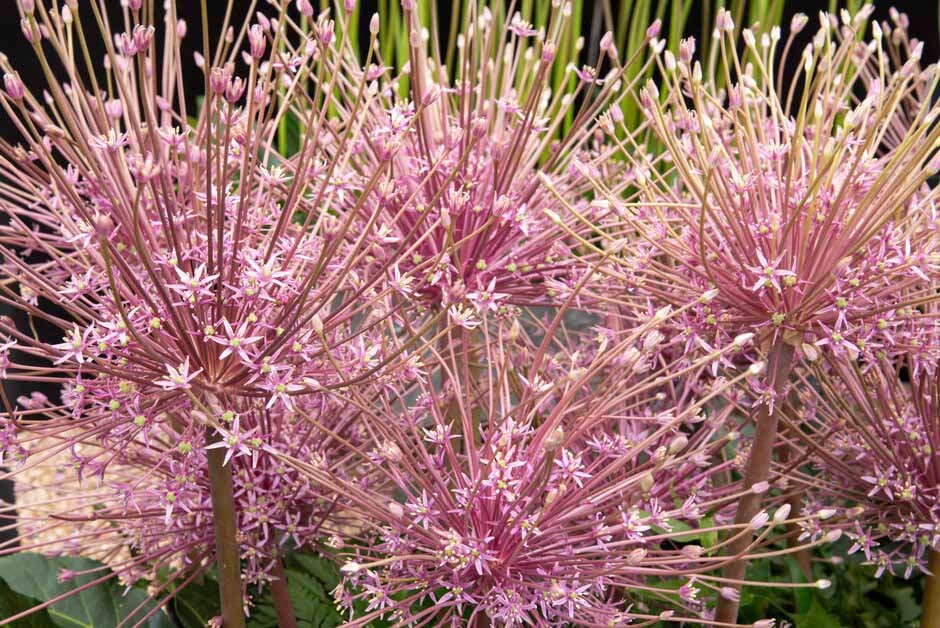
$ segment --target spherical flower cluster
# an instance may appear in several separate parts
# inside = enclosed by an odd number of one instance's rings
[[[350,618],[354,626],[385,616],[404,622],[430,622],[438,625],[489,622],[512,626],[530,623],[604,625],[665,616],[708,616],[706,601],[724,590],[707,572],[721,563],[717,549],[700,544],[719,530],[735,535],[764,530],[752,549],[767,541],[767,514],[746,526],[714,525],[708,517],[738,497],[737,487],[714,481],[730,464],[719,459],[721,449],[736,436],[725,428],[731,407],[706,409],[708,394],[696,399],[679,389],[669,367],[641,367],[643,361],[657,362],[657,329],[671,314],[665,313],[623,333],[564,330],[574,345],[539,357],[538,344],[507,329],[493,331],[495,345],[523,344],[514,353],[532,349],[533,366],[519,391],[508,383],[516,369],[499,350],[490,350],[485,367],[474,380],[456,379],[443,391],[430,378],[419,378],[405,391],[396,390],[373,401],[360,415],[378,442],[369,459],[392,486],[349,484],[339,492],[350,495],[349,508],[371,525],[341,539],[345,580],[334,593],[340,606],[350,611],[362,600],[367,612]],[[286,460],[315,479],[328,477],[299,459]],[[653,593],[662,598],[663,608],[653,609],[633,593]],[[718,352],[694,365],[700,370],[724,356]],[[715,396],[745,376],[741,374],[712,390]],[[675,582],[680,589],[654,583],[659,580]],[[783,510],[775,524],[788,520]]]
[[[568,228],[576,234],[590,233],[590,220],[571,217],[539,178],[546,179],[581,211],[593,217],[592,205],[581,200],[589,185],[578,166],[597,157],[591,115],[618,97],[622,68],[613,69],[608,81],[578,80],[572,92],[553,94],[546,84],[555,66],[555,52],[571,23],[567,15],[556,16],[562,25],[548,34],[516,19],[498,36],[494,34],[495,17],[486,6],[465,28],[455,63],[461,72],[453,82],[421,33],[415,10],[405,10],[410,59],[405,76],[394,75],[389,68],[377,68],[369,74],[375,94],[364,117],[362,147],[353,160],[363,180],[357,187],[367,190],[372,214],[363,217],[363,231],[370,235],[371,257],[384,272],[391,254],[396,258],[387,279],[403,296],[432,308],[446,308],[455,322],[465,327],[475,327],[484,311],[500,312],[510,305],[549,304],[567,296],[585,271],[577,257],[578,239],[560,233],[551,216],[569,215]],[[404,97],[399,86],[407,77],[410,89]],[[568,116],[575,120],[557,140]]]
[[[349,445],[361,438],[348,413],[322,392],[377,373],[384,362],[381,337],[395,331],[387,325],[389,288],[351,273],[366,243],[348,234],[361,207],[337,217],[327,199],[348,192],[337,173],[346,168],[343,155],[329,155],[312,140],[290,158],[276,152],[272,131],[283,114],[278,88],[345,54],[328,36],[331,23],[320,20],[317,38],[291,39],[262,15],[236,43],[226,39],[206,71],[208,92],[198,112],[190,112],[176,82],[183,64],[178,51],[187,26],[168,9],[165,41],[159,46],[145,13],[128,8],[126,32],[112,32],[102,23],[107,82],[86,72],[70,52],[75,32],[45,11],[28,13],[23,28],[49,47],[34,47],[40,61],[47,64],[51,49],[70,72],[69,84],[49,83],[46,99],[39,99],[12,73],[7,73],[0,104],[22,133],[22,145],[4,147],[4,189],[18,190],[2,198],[3,301],[29,316],[28,328],[0,318],[4,380],[61,386],[61,403],[32,398],[0,420],[0,459],[27,469],[60,452],[72,451],[72,466],[80,479],[94,479],[113,492],[94,512],[134,549],[133,575],[181,560],[201,571],[215,557],[222,518],[213,500],[228,489],[229,549],[241,562],[245,582],[263,582],[282,544],[303,547],[318,539],[322,519],[336,510],[338,497],[309,483],[266,453],[275,450],[333,467],[334,436]],[[302,51],[275,55],[266,43],[275,37]],[[318,116],[334,106],[332,96],[312,105]],[[395,309],[397,323],[408,317],[407,305]],[[93,445],[94,455],[79,453],[78,443]],[[310,137],[320,136],[326,124],[306,129]],[[197,65],[209,65],[208,54],[199,54]],[[34,333],[35,320],[47,326],[42,334]]]
[[[936,501],[940,492],[938,427],[940,423],[940,381],[936,368],[914,368],[910,358],[897,366],[885,361],[860,366],[837,362],[813,370],[818,385],[801,388],[800,408],[792,410],[793,433],[801,435],[795,444],[803,453],[796,468],[787,470],[787,477],[804,486],[820,502],[838,506],[840,515],[827,525],[842,528],[853,543],[848,553],[861,552],[866,562],[877,565],[877,575],[900,568],[905,578],[927,567],[928,553],[940,547],[940,510]]]
[[[938,271],[935,194],[924,185],[937,169],[935,108],[911,119],[902,144],[889,145],[881,140],[892,126],[900,97],[925,80],[911,70],[917,58],[894,70],[878,36],[866,45],[854,37],[867,14],[839,28],[827,19],[806,50],[791,91],[774,90],[773,60],[780,33],[768,35],[759,45],[753,32],[744,31],[750,64],[739,60],[728,29],[720,30],[718,43],[731,60],[721,66],[728,74],[727,90],[717,91],[719,76],[702,77],[702,67],[693,58],[694,42],[684,42],[678,57],[664,52],[662,81],[669,90],[663,99],[651,81],[640,95],[654,135],[666,151],[654,161],[630,156],[637,171],[636,209],[611,194],[605,181],[598,181],[600,191],[618,210],[617,229],[635,230],[648,245],[621,262],[637,291],[680,303],[713,288],[718,291],[714,299],[701,306],[685,324],[690,332],[718,345],[743,332],[757,332],[765,349],[778,340],[792,345],[812,361],[821,351],[871,356],[915,349],[923,344],[916,306],[929,295]],[[855,55],[861,64],[874,64],[861,81],[843,58]],[[857,102],[845,98],[843,89],[862,92]]]

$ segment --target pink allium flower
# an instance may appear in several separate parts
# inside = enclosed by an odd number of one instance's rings
[[[697,311],[687,325],[711,344],[724,342],[742,331],[758,332],[765,349],[777,341],[853,355],[906,350],[921,343],[919,317],[912,308],[929,296],[938,273],[935,196],[924,184],[937,171],[935,107],[910,120],[902,143],[885,144],[882,134],[895,123],[899,94],[906,94],[913,79],[907,69],[893,69],[878,37],[865,46],[852,35],[836,38],[828,26],[818,33],[790,90],[776,91],[771,71],[776,44],[758,48],[753,35],[744,39],[757,64],[739,61],[733,42],[724,34],[719,43],[731,58],[716,71],[728,74],[728,91],[716,92],[714,77],[703,77],[699,62],[667,56],[661,84],[668,90],[662,99],[651,82],[640,95],[653,135],[666,148],[662,156],[627,155],[639,177],[629,205],[612,195],[603,179],[596,181],[602,195],[618,208],[618,222],[647,242],[639,255],[632,250],[622,265],[635,289],[668,302],[684,303],[706,290],[717,289],[716,297]],[[846,55],[860,55],[860,62],[875,66],[858,79],[851,65],[839,63]],[[850,98],[852,88],[862,91],[858,101]]]
[[[19,521],[19,545],[1,550],[75,554],[93,550],[102,554],[131,551],[118,561],[108,560],[113,570],[127,583],[142,578],[155,582],[165,579],[185,581],[208,568],[213,554],[214,536],[210,487],[206,472],[206,449],[223,448],[232,472],[242,573],[248,585],[264,585],[270,578],[274,563],[284,549],[310,549],[323,537],[322,524],[328,515],[333,526],[355,526],[355,521],[343,517],[337,496],[310,481],[306,476],[265,452],[275,450],[296,456],[338,477],[350,478],[343,464],[345,445],[362,442],[364,433],[356,427],[352,413],[336,402],[306,396],[291,412],[271,411],[244,403],[244,410],[224,411],[218,441],[208,446],[206,433],[195,424],[181,430],[182,422],[171,417],[139,416],[103,436],[81,438],[82,427],[50,403],[22,412],[24,420],[41,414],[49,419],[34,424],[16,440],[37,462],[32,465],[39,469],[53,462],[79,481],[63,487],[17,483],[21,499],[32,491],[59,492],[57,499],[34,506],[29,519]],[[63,432],[63,424],[74,425],[76,434]],[[158,598],[172,593],[165,589]]]
[[[547,35],[514,17],[502,31],[496,30],[496,19],[485,6],[474,23],[465,24],[454,63],[459,78],[450,80],[436,53],[422,37],[415,12],[406,8],[410,61],[406,72],[396,77],[387,67],[373,71],[375,96],[369,103],[363,127],[362,148],[352,160],[361,172],[373,212],[363,224],[372,245],[370,258],[381,269],[387,268],[389,255],[395,255],[392,285],[402,294],[436,308],[455,306],[497,311],[508,305],[550,303],[566,295],[584,268],[573,251],[579,246],[577,240],[556,227],[550,213],[564,215],[574,234],[590,233],[590,223],[570,216],[538,178],[548,179],[579,210],[592,215],[592,207],[581,199],[589,184],[576,165],[600,154],[594,140],[592,116],[616,97],[619,87],[581,81],[569,92],[551,95],[547,86],[553,70],[554,50],[570,26],[570,16],[558,13]],[[618,66],[612,77],[619,78],[624,71]],[[570,128],[564,128],[569,115],[574,120]]]
[[[825,355],[873,358],[919,350],[929,341],[933,314],[922,314],[917,307],[935,298],[940,262],[936,225],[936,192],[925,184],[940,166],[936,148],[940,130],[934,122],[940,110],[926,97],[898,143],[885,142],[886,129],[896,127],[899,103],[911,93],[911,67],[893,68],[880,36],[861,44],[857,36],[870,9],[842,21],[822,13],[820,30],[804,51],[796,75],[785,89],[775,75],[779,30],[760,37],[750,29],[742,32],[747,57],[739,52],[730,13],[724,10],[718,15],[715,46],[721,51],[704,71],[688,42],[677,57],[663,52],[661,87],[651,80],[639,95],[654,142],[663,146],[663,153],[623,150],[630,167],[621,186],[595,178],[597,193],[615,209],[601,243],[628,251],[613,261],[632,292],[667,303],[687,303],[702,293],[714,291],[714,296],[691,311],[681,324],[682,333],[708,347],[721,347],[740,333],[758,333],[757,356],[767,365],[751,379],[754,438],[746,443],[745,485],[768,481],[775,453],[779,408],[789,389],[793,367]],[[739,500],[734,520],[742,525],[758,514],[761,498],[754,493]],[[716,619],[727,624],[736,620],[737,603],[726,597],[720,602]],[[723,571],[728,580],[741,580],[746,564],[738,560]],[[746,539],[729,544],[728,555],[742,554]],[[781,67],[786,63],[795,33],[791,33],[781,54]],[[620,244],[638,239],[645,242],[638,251]]]
[[[784,468],[785,476],[797,484],[805,485],[816,500],[838,506],[839,517],[825,523],[827,527],[841,528],[853,542],[848,553],[862,552],[866,561],[878,566],[878,575],[886,569],[892,572],[901,565],[904,576],[909,577],[914,569],[925,569],[929,552],[940,550],[940,479],[937,454],[940,449],[940,377],[935,365],[931,368],[913,368],[914,361],[908,358],[897,365],[885,360],[860,365],[837,359],[813,370],[813,386],[808,382],[800,388],[801,410],[791,410],[788,420],[800,438],[795,444],[803,453],[792,468]]]
[[[269,455],[271,451],[300,456],[343,478],[330,456],[341,433],[346,445],[359,441],[346,414],[323,391],[368,378],[395,356],[382,353],[382,338],[408,317],[408,303],[390,305],[391,289],[377,281],[395,260],[372,266],[374,279],[357,269],[370,243],[352,228],[366,213],[364,196],[339,214],[329,199],[350,195],[347,152],[327,152],[320,136],[329,133],[337,146],[354,146],[354,126],[340,131],[326,117],[348,87],[330,71],[335,85],[310,107],[298,154],[280,155],[272,143],[285,112],[300,103],[279,97],[280,89],[337,63],[350,52],[332,43],[333,23],[321,16],[315,24],[315,39],[296,34],[283,14],[275,32],[268,17],[197,56],[209,89],[199,111],[188,110],[179,86],[184,61],[178,54],[186,29],[169,2],[163,16],[170,25],[159,43],[148,11],[126,10],[114,33],[88,4],[63,29],[54,10],[31,13],[24,23],[42,63],[65,67],[69,83],[49,82],[41,99],[12,72],[6,75],[0,105],[22,134],[21,145],[3,144],[0,244],[4,273],[0,299],[29,321],[19,328],[11,318],[0,319],[4,379],[61,385],[62,401],[9,411],[0,421],[0,457],[29,467],[80,442],[98,446],[95,456],[73,455],[79,477],[96,478],[115,492],[95,516],[115,522],[114,532],[129,537],[137,553],[126,575],[182,560],[188,568],[176,573],[185,581],[217,557],[226,626],[242,623],[242,581],[263,582],[282,544],[309,545],[338,498],[312,486]],[[90,74],[75,46],[74,24],[82,20],[89,35],[99,23],[106,52],[102,72]],[[60,342],[35,333],[35,321],[57,330]],[[273,37],[281,43],[279,51],[264,44]],[[420,337],[422,320],[408,321]]]
[[[740,496],[739,487],[712,481],[729,466],[715,455],[734,437],[724,429],[732,406],[719,410],[706,406],[711,395],[691,396],[671,365],[659,363],[660,350],[647,339],[671,316],[665,311],[636,328],[621,333],[561,328],[555,337],[568,339],[549,351],[515,328],[490,328],[485,365],[449,379],[443,390],[433,377],[419,377],[411,385],[362,400],[361,420],[377,441],[369,461],[386,480],[369,484],[343,482],[337,490],[350,496],[350,511],[362,516],[363,529],[343,537],[345,582],[334,592],[339,605],[350,610],[357,599],[367,602],[366,614],[351,618],[351,625],[366,625],[380,617],[437,625],[602,625],[654,618],[656,611],[634,606],[636,592],[652,592],[680,617],[699,618],[721,586],[707,572],[723,563],[717,552],[700,545],[701,535],[718,530],[739,534],[761,527],[761,536],[749,549],[762,545],[775,524],[711,527],[701,520]],[[425,365],[429,373],[461,367],[464,349],[451,348]],[[330,483],[335,479],[297,459],[286,459],[315,480]],[[723,352],[698,360],[691,368],[702,371]],[[710,391],[716,396],[745,376],[741,374]],[[680,580],[681,591],[656,583],[660,578]],[[653,367],[636,368],[647,359]]]

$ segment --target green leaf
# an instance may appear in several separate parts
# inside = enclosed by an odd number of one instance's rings
[[[19,553],[0,558],[0,577],[12,591],[24,596],[45,602],[66,594],[64,598],[48,607],[48,616],[55,625],[65,628],[113,628],[125,621],[129,625],[142,620],[156,605],[142,589],[132,588],[126,592],[114,576],[74,594],[67,595],[80,587],[102,578],[110,573],[101,563],[86,558],[72,557],[48,557],[31,553]],[[152,628],[169,627],[167,616],[162,611],[155,614],[146,624]],[[93,571],[72,578],[65,582],[58,582],[59,573],[66,569],[75,572]]]
[[[4,581],[0,579],[0,617],[9,618],[36,606],[41,602],[18,594],[7,586]],[[55,624],[51,620],[46,610],[39,610],[11,624],[12,628],[54,628]]]
[[[798,613],[805,613],[809,611],[812,606],[814,597],[812,589],[806,587],[794,588],[794,595],[796,602],[796,609]],[[787,555],[786,560],[790,576],[790,581],[796,583],[806,583],[807,579],[795,558]]]
[[[298,623],[301,628],[332,628],[342,623],[342,618],[336,610],[332,599],[331,590],[339,583],[339,573],[329,559],[319,556],[304,554],[294,554],[287,556],[285,574],[289,593]],[[269,598],[257,604],[248,623],[249,628],[277,628],[277,614]]]
[[[210,619],[221,614],[221,608],[217,583],[209,578],[203,578],[202,582],[193,582],[177,592],[172,603],[175,615],[184,628],[204,628]]]
[[[317,578],[329,591],[337,586],[339,582],[339,575],[334,564],[327,559],[319,556],[315,556],[300,554],[293,556],[298,565],[298,569],[310,574]]]
[[[796,614],[793,616],[795,628],[843,628],[843,625],[839,618],[832,615],[828,612],[815,596],[809,610],[805,613]]]

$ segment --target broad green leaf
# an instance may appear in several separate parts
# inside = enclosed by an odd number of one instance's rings
[[[0,576],[13,591],[23,596],[42,601],[49,601],[63,595],[67,596],[47,608],[48,616],[55,625],[65,628],[114,628],[123,623],[130,625],[142,620],[154,607],[154,603],[143,590],[136,588],[126,590],[115,577],[108,578],[79,592],[66,595],[110,574],[102,564],[87,558],[73,557],[48,557],[31,553],[19,553],[0,558]],[[161,628],[169,625],[165,614],[160,610],[146,624],[152,628]],[[74,572],[92,572],[73,577],[61,583],[58,578],[64,569]]]
[[[4,581],[0,579],[0,617],[8,618],[30,609],[41,603],[37,600],[20,595],[8,587]],[[39,610],[12,624],[13,628],[56,628],[45,610]]]
[[[176,593],[172,603],[176,617],[184,628],[204,628],[213,617],[220,615],[221,611],[217,582],[205,577],[202,582],[192,582]]]

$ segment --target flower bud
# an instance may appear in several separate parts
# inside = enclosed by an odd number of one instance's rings
[[[108,238],[114,230],[115,226],[113,221],[107,214],[98,214],[94,220],[94,228],[95,232],[99,237]]]
[[[680,434],[673,438],[668,447],[669,453],[674,454],[683,450],[687,446],[688,442],[688,438],[684,434]]]
[[[8,97],[13,100],[18,101],[24,97],[25,89],[24,85],[18,73],[14,72],[15,73],[6,73],[3,78],[5,90]]]
[[[756,495],[760,495],[766,492],[769,488],[769,483],[766,481],[762,481],[753,484],[750,488],[750,492]]]
[[[643,548],[638,548],[631,551],[627,556],[627,563],[630,565],[638,565],[646,558],[647,554],[647,550]]]
[[[249,30],[248,36],[250,47],[250,53],[252,58],[259,59],[264,56],[266,45],[266,41],[263,29],[260,24],[253,24]]]
[[[838,541],[841,537],[843,532],[841,528],[836,528],[827,532],[823,540],[827,543],[833,543]]]
[[[358,563],[350,561],[344,564],[340,569],[341,573],[348,574],[354,574],[359,572],[363,567]]]
[[[309,0],[296,0],[296,7],[299,12],[303,15],[307,17],[313,16],[314,10],[312,5]]]
[[[791,504],[784,504],[775,511],[773,518],[774,524],[779,524],[785,521],[789,517],[791,510]]]
[[[761,511],[750,519],[749,525],[753,530],[757,531],[766,526],[770,519],[769,515],[765,511]]]
[[[832,508],[826,508],[818,511],[817,515],[820,520],[825,520],[831,517],[837,513],[836,509]]]

